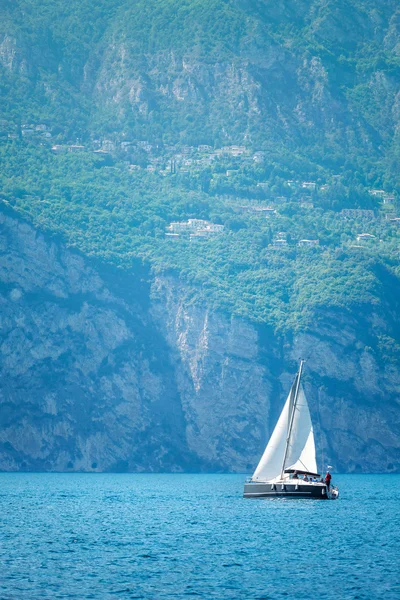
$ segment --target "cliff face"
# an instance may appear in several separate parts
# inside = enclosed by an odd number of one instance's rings
[[[174,277],[151,278],[141,267],[131,274],[96,264],[38,232],[11,213],[2,213],[0,268],[1,311],[0,334],[0,470],[212,470],[249,471],[255,466],[277,417],[300,356],[308,358],[305,383],[315,427],[320,463],[329,463],[343,471],[400,471],[399,420],[400,374],[397,364],[386,359],[379,350],[379,339],[398,333],[396,295],[380,308],[368,307],[360,314],[318,314],[313,331],[290,339],[277,338],[268,330],[239,319],[232,319],[186,302],[184,289]]]
[[[57,244],[46,240],[28,225],[2,214],[1,297],[1,443],[1,469],[94,469],[146,469],[182,467],[187,459],[183,414],[175,381],[165,376],[169,363],[169,354],[165,343],[149,319],[140,297],[145,295],[139,278],[126,279],[117,273],[109,274],[109,283],[80,257]]]
[[[111,115],[117,129],[123,130],[128,134],[131,126],[149,136],[154,129],[176,135],[174,128],[179,123],[180,132],[189,140],[208,135],[210,140],[217,139],[222,143],[256,140],[260,132],[270,140],[287,143],[291,147],[328,140],[352,150],[364,151],[372,149],[383,132],[378,129],[378,121],[385,118],[385,129],[393,130],[398,124],[395,108],[398,91],[397,82],[387,73],[379,72],[363,76],[349,75],[341,64],[335,66],[334,75],[320,57],[293,51],[269,38],[257,40],[257,32],[251,42],[245,38],[235,57],[205,61],[193,55],[181,56],[172,49],[137,56],[135,45],[123,42],[127,33],[123,33],[106,46],[97,70],[92,72],[90,87],[98,118],[103,119],[105,114]],[[360,92],[356,85],[362,86],[376,112],[386,113],[374,122],[366,112],[354,107]],[[346,95],[338,87],[338,82],[350,88]],[[392,107],[384,111],[381,106]]]

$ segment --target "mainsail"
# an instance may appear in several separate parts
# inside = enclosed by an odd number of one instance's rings
[[[292,391],[289,394],[277,423],[261,459],[251,479],[256,480],[268,481],[275,478],[281,472],[283,456],[284,456],[289,420],[289,410]]]
[[[252,480],[267,481],[277,478],[285,469],[293,469],[305,471],[312,473],[317,473],[316,455],[312,422],[305,394],[299,380],[301,373],[301,367],[296,377],[277,423],[262,457],[253,475]]]

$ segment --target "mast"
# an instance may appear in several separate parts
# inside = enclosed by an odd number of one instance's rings
[[[287,456],[291,434],[293,425],[294,417],[298,396],[299,391],[302,372],[304,361],[305,360],[301,359],[296,381],[295,388],[294,397],[292,405],[292,411],[289,418],[289,423],[284,455],[281,471],[281,479],[283,479],[285,464]]]

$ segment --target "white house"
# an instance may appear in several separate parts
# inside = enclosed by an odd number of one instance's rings
[[[303,240],[299,240],[298,245],[300,247],[315,247],[319,245],[319,240],[317,239],[312,240],[308,239],[301,239]]]
[[[57,145],[53,145],[51,149],[52,152],[57,154],[63,152],[65,150],[65,146],[56,144]]]
[[[358,242],[369,241],[376,238],[377,237],[372,234],[366,233],[362,233],[357,235],[356,239]]]
[[[304,189],[315,190],[316,188],[316,183],[314,182],[302,182],[301,187]]]
[[[286,239],[278,238],[279,239],[275,239],[272,241],[272,245],[275,247],[286,247],[287,245],[287,241]]]

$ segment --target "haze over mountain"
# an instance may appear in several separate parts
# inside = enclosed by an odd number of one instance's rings
[[[399,179],[400,155],[400,9],[396,1],[327,0],[271,2],[267,0],[79,0],[20,0],[3,2],[0,23],[0,187],[2,228],[0,270],[2,312],[1,323],[0,469],[54,470],[252,470],[278,415],[298,359],[307,358],[305,386],[310,400],[321,467],[328,461],[341,471],[399,471],[400,317]]]

